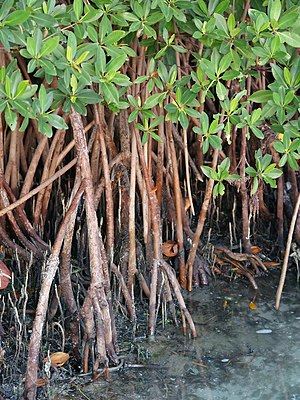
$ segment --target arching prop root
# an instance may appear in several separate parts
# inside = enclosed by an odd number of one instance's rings
[[[65,216],[58,233],[50,256],[49,257],[42,273],[42,283],[34,323],[33,325],[31,338],[29,347],[27,369],[25,379],[25,389],[24,398],[27,400],[33,400],[36,398],[37,382],[37,375],[39,359],[39,354],[42,338],[43,327],[45,322],[51,286],[59,265],[59,255],[62,245],[66,229],[72,215],[77,209],[78,203],[83,191],[82,185],[77,192]]]

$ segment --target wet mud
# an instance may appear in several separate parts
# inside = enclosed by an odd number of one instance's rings
[[[188,306],[192,313],[197,328],[198,336],[195,340],[182,335],[181,331],[170,324],[156,336],[155,341],[150,341],[145,337],[136,339],[134,351],[125,358],[124,368],[111,374],[110,384],[100,379],[94,383],[86,385],[76,384],[68,396],[54,397],[66,400],[71,398],[96,400],[146,400],[150,399],[189,400],[247,400],[251,399],[270,400],[300,400],[300,291],[296,281],[295,273],[291,270],[288,274],[279,312],[274,309],[275,295],[279,276],[278,272],[258,280],[259,292],[257,293],[249,286],[249,282],[240,279],[230,283],[219,280],[211,283],[208,287],[200,288],[185,296]]]

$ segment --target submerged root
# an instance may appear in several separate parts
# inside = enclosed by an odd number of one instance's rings
[[[228,267],[231,268],[231,271],[238,275],[244,276],[248,279],[255,290],[257,290],[258,286],[255,280],[255,277],[260,275],[262,272],[266,273],[267,269],[263,262],[256,254],[240,253],[235,253],[230,250],[224,246],[218,245],[213,248],[213,254],[215,257],[215,267],[214,272],[218,274],[228,275]]]

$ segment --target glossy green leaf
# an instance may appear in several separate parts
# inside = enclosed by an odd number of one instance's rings
[[[77,20],[79,20],[82,14],[83,10],[83,1],[81,0],[74,0],[73,5],[75,15]]]
[[[258,103],[263,103],[268,101],[272,99],[273,97],[273,93],[269,90],[259,90],[248,97],[249,100]]]
[[[51,54],[57,47],[59,42],[59,38],[60,37],[56,36],[45,40],[42,45],[39,55],[41,57]]]
[[[30,13],[29,11],[22,10],[18,10],[9,14],[4,23],[5,26],[14,26],[23,24],[29,17]]]

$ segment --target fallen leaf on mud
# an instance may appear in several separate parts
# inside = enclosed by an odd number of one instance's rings
[[[38,388],[44,386],[48,381],[48,379],[46,378],[39,378],[37,381],[37,386]]]
[[[51,364],[57,367],[59,367],[63,365],[68,361],[70,357],[69,354],[62,352],[57,352],[50,355]],[[44,361],[45,363],[47,360],[47,358],[45,358]]]
[[[252,310],[256,310],[257,308],[256,304],[254,302],[250,301],[249,304],[249,308]]]
[[[175,257],[178,253],[178,247],[177,243],[171,240],[168,240],[168,241],[162,244],[162,250],[163,254],[167,257]]]
[[[228,305],[228,302],[225,298],[223,305],[223,308],[225,311]]]
[[[0,290],[6,288],[10,282],[11,276],[11,272],[4,263],[3,261],[0,261]]]
[[[251,246],[252,255],[253,254],[257,254],[261,252],[262,250],[260,247],[256,246]]]
[[[263,262],[263,264],[267,267],[271,267],[280,266],[281,264],[282,263],[274,262]]]

